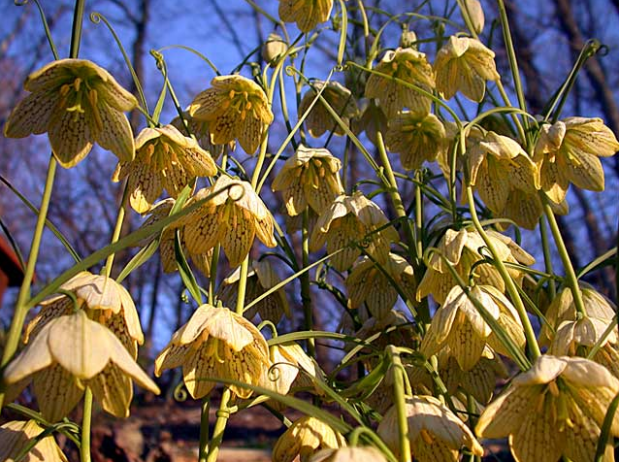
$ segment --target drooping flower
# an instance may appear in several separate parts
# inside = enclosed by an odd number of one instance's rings
[[[351,93],[351,91],[338,82],[332,81],[326,82],[320,81],[316,81],[311,84],[311,87],[304,95],[299,106],[298,113],[300,118],[308,109],[319,91],[323,89],[321,95],[329,105],[348,127],[350,125],[351,120],[357,116],[358,108],[356,102]],[[319,100],[314,105],[305,120],[306,127],[311,136],[318,138],[326,132],[333,131],[335,135],[345,135],[345,131],[338,123],[335,118],[331,115],[323,101]]]
[[[332,155],[327,149],[310,148],[300,145],[295,154],[285,162],[272,184],[272,191],[282,191],[287,211],[290,216],[296,216],[303,212],[308,205],[319,214],[328,208],[336,197],[344,192],[339,175],[341,164],[340,160]]]
[[[364,131],[369,140],[375,145],[377,145],[377,132],[384,134],[386,134],[388,129],[388,123],[387,118],[380,106],[376,104],[374,99],[365,99],[362,107],[361,114],[358,118],[352,121],[352,125],[354,133],[359,134]]]
[[[480,417],[476,429],[477,435],[487,438],[499,438],[508,436],[511,451],[516,461],[558,461],[561,457],[573,461],[593,461],[602,424],[610,403],[618,392],[618,378],[611,375],[607,369],[587,359],[542,355],[536,361],[532,368],[513,379],[506,391],[486,408]],[[618,438],[618,412],[617,409],[609,434]],[[607,445],[604,457],[606,461],[613,461],[613,446]]]
[[[472,301],[460,286],[455,286],[448,295],[444,303],[437,311],[434,316],[423,340],[420,350],[426,357],[430,357],[447,344],[450,348],[450,354],[455,357],[461,369],[467,371],[472,369],[480,359],[487,344],[494,350],[507,356],[511,355],[484,319]],[[488,313],[506,332],[518,347],[523,349],[525,345],[525,339],[523,327],[518,314],[511,302],[499,291],[495,287],[486,285],[476,285],[470,291],[470,297],[481,303]]]
[[[134,360],[137,358],[137,346],[145,341],[135,305],[128,291],[111,278],[83,271],[61,286],[59,289],[73,294],[77,302],[77,308],[85,309],[89,317],[107,327],[117,336]],[[102,373],[90,381],[91,387],[99,391],[99,398],[105,411],[117,416],[128,417],[130,404],[133,397],[133,389],[130,377],[114,364],[108,364]],[[61,316],[73,313],[76,308],[72,299],[67,294],[57,294],[41,302],[41,310],[25,328],[24,343],[30,343],[49,322]],[[113,394],[109,392],[109,382],[114,382],[115,390]]]
[[[282,21],[287,22],[295,22],[302,33],[306,33],[312,30],[315,26],[328,20],[330,16],[333,5],[333,0],[280,0],[278,13]]]
[[[175,199],[182,191],[195,177],[209,177],[216,174],[217,168],[210,154],[201,148],[195,139],[183,136],[173,125],[168,125],[158,128],[152,128],[148,127],[142,130],[136,139],[136,158],[130,162],[119,162],[112,180],[116,182],[128,177],[129,202],[135,211],[142,214],[148,211],[164,189]]]
[[[365,197],[362,192],[358,191],[351,196],[342,195],[335,199],[331,206],[320,215],[311,235],[309,246],[312,253],[317,251],[326,243],[328,254],[343,250],[331,258],[332,265],[339,271],[347,270],[361,254],[360,246],[376,260],[383,264],[387,261],[390,244],[398,240],[398,233],[392,226],[385,227],[389,222],[382,211],[376,204]],[[380,228],[384,228],[381,231],[375,231]]]
[[[448,229],[436,245],[439,252],[445,256],[454,269],[464,280],[468,280],[473,265],[484,259],[480,253],[481,249],[486,247],[485,243],[476,230],[462,229],[458,231]],[[446,264],[437,252],[430,257],[429,265],[417,289],[417,298],[420,300],[430,294],[438,304],[443,304],[448,293],[456,283]],[[535,263],[535,259],[508,237],[492,230],[486,230],[485,232],[494,245],[501,261],[529,266]],[[477,264],[474,269],[473,278],[477,284],[492,285],[502,292],[505,292],[505,284],[498,271],[492,264]],[[508,272],[518,285],[522,283],[523,273],[515,269],[507,268]]]
[[[618,152],[619,144],[613,132],[606,126],[600,118],[571,117],[555,123],[542,125],[539,139],[536,146],[534,161],[540,166],[541,188],[553,202],[560,203],[565,199],[570,182],[579,188],[595,191],[603,191],[605,184],[604,170],[598,157],[610,157]]]
[[[87,156],[95,143],[112,152],[122,161],[131,161],[134,156],[134,143],[131,127],[124,112],[130,111],[139,106],[136,98],[120,86],[108,72],[91,61],[75,59],[62,59],[48,64],[30,75],[24,83],[24,88],[31,93],[18,103],[11,113],[4,128],[5,136],[11,138],[24,138],[31,134],[41,134],[47,132],[54,156],[65,169],[75,166]]]
[[[468,140],[465,156],[467,160],[469,184],[474,186],[480,197],[491,211],[501,217],[509,217],[521,226],[528,228],[535,227],[542,212],[542,205],[536,199],[539,186],[539,173],[537,167],[528,156],[518,143],[510,138],[488,131],[483,137],[473,134]],[[515,196],[520,193],[532,199],[523,205],[511,203],[516,199],[521,200],[526,198]],[[512,211],[517,206],[521,208],[517,211]],[[509,212],[518,212],[513,215]]]
[[[378,318],[382,318],[388,314],[396,303],[399,294],[384,272],[385,271],[394,282],[395,281],[409,300],[415,300],[416,279],[413,268],[405,259],[395,253],[389,253],[388,258],[382,270],[376,266],[374,262],[367,257],[362,258],[352,269],[345,282],[347,288],[349,308],[357,308],[365,303],[372,315]]]
[[[483,456],[483,449],[467,426],[443,404],[437,399],[431,396],[414,396],[405,398],[405,405],[408,428],[408,438],[410,442],[412,454],[417,461],[459,461],[459,455],[462,448],[468,448],[474,455]],[[402,461],[406,457],[400,454],[397,410],[395,404],[385,414],[377,430],[378,434],[386,444]]]
[[[249,272],[248,270],[244,307],[262,295],[267,291],[281,283],[280,277],[267,259],[252,262]],[[284,288],[283,287],[264,298],[244,313],[244,316],[251,321],[258,312],[262,320],[268,320],[277,324],[285,314],[286,318],[291,318],[291,313]],[[240,268],[237,268],[230,276],[223,281],[220,290],[220,297],[224,303],[230,307],[235,307],[237,303],[238,291],[238,287],[240,276]]]
[[[441,121],[434,114],[423,114],[406,111],[401,113],[394,119],[390,121],[388,131],[386,135],[386,145],[388,150],[399,154],[403,168],[409,170],[419,169],[425,161],[430,162],[434,161],[441,152],[447,148],[446,132]]]
[[[262,384],[264,374],[270,365],[268,346],[263,336],[251,322],[225,307],[216,307],[205,304],[198,307],[187,323],[174,333],[172,339],[155,360],[155,375],[160,376],[162,371],[182,366],[184,383],[192,397],[196,399],[204,397],[215,387],[215,383],[204,379],[208,377],[234,380],[257,386]],[[240,398],[249,398],[252,394],[252,390],[231,384],[231,390]]]
[[[41,439],[24,455],[22,459],[17,460],[26,448],[31,444],[32,440],[38,438],[45,430],[33,419],[26,421],[11,421],[3,424],[0,428],[0,461],[15,461],[38,462],[54,461],[57,462],[67,462],[68,460],[56,442],[54,437],[50,435]]]
[[[212,87],[198,94],[190,105],[188,110],[191,116],[195,119],[208,122],[212,137],[212,143],[218,145],[225,144],[237,139],[244,150],[251,155],[255,153],[268,127],[273,121],[274,117],[267,97],[263,89],[250,79],[237,75],[229,75],[227,76],[215,76],[211,82]]]
[[[387,462],[386,458],[380,451],[373,447],[367,446],[353,446],[349,447],[342,447],[338,449],[325,449],[316,453],[309,461],[318,462]]]
[[[274,446],[272,456],[274,461],[293,461],[298,457],[303,461],[307,461],[316,451],[324,449],[336,449],[346,446],[346,441],[342,435],[317,418],[306,416],[295,421],[279,438]]]
[[[264,244],[269,247],[275,247],[273,216],[248,182],[230,178],[222,174],[213,186],[199,190],[193,198],[188,202],[187,206],[205,198],[212,194],[217,193],[214,197],[180,220],[179,224],[183,227],[183,239],[186,246],[189,251],[196,254],[205,254],[220,242],[232,268],[240,265],[250,251],[256,237]]]
[[[110,413],[123,417],[128,415],[128,405],[125,409],[126,384],[131,379],[135,380],[140,386],[159,395],[159,388],[137,364],[127,349],[111,330],[101,324],[89,319],[82,309],[72,314],[59,316],[46,323],[20,354],[4,370],[4,381],[8,384],[18,383],[28,377],[34,384],[34,392],[43,416],[52,423],[58,421],[71,412],[80,400],[86,387],[90,387],[96,400],[100,402]]]
[[[486,80],[494,81],[500,79],[494,62],[495,54],[478,40],[472,38],[451,36],[437,54],[433,67],[436,73],[436,82],[437,90],[442,93],[445,99],[450,99],[459,91],[470,100],[480,102],[484,97]]]
[[[408,83],[413,84],[427,91],[431,91],[435,86],[435,79],[433,69],[426,59],[426,55],[411,48],[397,48],[396,50],[386,52],[379,64],[375,67],[375,71],[389,75],[392,79],[374,74],[370,75],[366,84],[365,97],[370,98],[377,98],[388,119],[392,119],[400,111],[404,108],[408,108],[413,112],[427,114],[430,109],[431,100],[415,90],[407,87],[400,83],[393,80],[393,78],[398,78]]]
[[[159,244],[159,253],[164,273],[172,273],[178,271],[175,246],[176,232],[174,225],[170,225],[164,229],[161,233]],[[171,198],[167,198],[153,205],[150,211],[148,217],[139,229],[148,227],[169,216],[176,201]],[[188,251],[185,246],[181,235],[181,244],[184,254],[189,262],[193,263],[195,267],[207,277],[210,277],[211,263],[213,252],[214,251],[210,250],[204,253],[193,253]],[[157,233],[138,243],[139,247],[146,247],[157,237]]]

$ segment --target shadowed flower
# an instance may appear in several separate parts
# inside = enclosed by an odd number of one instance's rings
[[[298,114],[300,118],[308,109],[319,91],[324,88],[321,95],[333,110],[342,120],[349,127],[351,120],[357,116],[358,108],[355,100],[352,96],[351,91],[339,83],[332,81],[328,82],[316,81],[311,84],[311,89],[306,92],[299,105]],[[345,131],[331,115],[323,101],[319,100],[315,104],[305,120],[306,127],[311,136],[318,138],[326,132],[333,131],[335,135],[345,135]]]
[[[250,79],[237,75],[217,76],[211,81],[212,87],[198,94],[190,105],[188,110],[191,116],[198,120],[208,122],[211,133],[211,142],[216,145],[225,144],[237,139],[244,150],[250,155],[254,154],[258,147],[268,126],[272,123],[273,117],[267,97],[263,89]]]
[[[465,37],[451,36],[437,54],[433,67],[436,73],[436,83],[437,89],[447,100],[453,97],[459,90],[466,98],[479,103],[484,97],[486,80],[494,81],[500,79],[494,62],[495,54],[478,40]]]
[[[511,355],[492,330],[468,296],[460,286],[455,286],[448,295],[444,303],[436,312],[422,342],[420,349],[423,355],[429,358],[447,344],[450,348],[450,354],[455,357],[461,369],[467,371],[472,369],[480,359],[487,344],[496,351],[507,356]],[[470,296],[480,302],[490,316],[502,327],[517,346],[524,349],[525,343],[524,330],[517,312],[511,302],[499,291],[495,287],[484,285],[476,285],[470,291]]]
[[[358,191],[351,196],[342,195],[335,199],[331,206],[320,215],[314,228],[311,236],[309,245],[312,252],[318,251],[323,245],[327,244],[327,252],[331,254],[342,249],[343,250],[331,258],[332,265],[339,271],[346,271],[361,254],[361,248],[376,260],[383,264],[387,261],[390,245],[399,239],[398,232],[390,225],[384,228],[389,222],[382,211],[376,204],[365,197],[362,192]],[[381,231],[374,231],[381,228]]]
[[[246,306],[253,301],[275,286],[282,282],[275,270],[267,259],[253,262],[248,272],[244,306]],[[276,324],[280,321],[284,314],[287,318],[291,318],[291,313],[285,292],[284,287],[281,288],[264,298],[244,313],[244,316],[250,320],[258,313],[262,320],[268,320]],[[220,297],[224,303],[230,307],[235,307],[237,303],[238,289],[238,285],[240,277],[240,266],[227,278],[222,283],[220,291]]]
[[[166,273],[172,273],[178,271],[175,246],[175,234],[176,230],[172,224],[164,229],[161,233],[159,244],[159,252],[163,270]],[[167,198],[155,204],[151,209],[148,217],[138,230],[148,227],[169,216],[176,201],[171,198]],[[207,277],[210,277],[210,270],[213,251],[210,250],[205,253],[193,253],[186,250],[181,234],[181,244],[187,260],[192,262],[197,269]],[[146,247],[157,237],[158,233],[138,243],[139,247]]]
[[[486,248],[485,242],[475,230],[462,229],[458,231],[448,229],[436,246],[439,252],[432,254],[428,267],[417,289],[417,298],[420,300],[430,294],[438,304],[443,304],[448,293],[456,283],[446,264],[439,254],[443,254],[454,269],[467,282],[473,265],[484,259],[480,253],[482,248]],[[501,261],[529,266],[535,263],[535,259],[508,237],[492,230],[486,230],[485,232],[494,245]],[[497,269],[492,264],[477,264],[473,272],[473,280],[479,284],[492,285],[502,292],[505,292],[505,284]],[[517,269],[507,268],[508,272],[518,285],[522,283],[523,273]]]
[[[301,461],[308,461],[311,456],[319,450],[328,449],[336,449],[346,446],[346,441],[342,435],[317,418],[306,416],[295,421],[279,438],[274,446],[272,456],[273,460],[286,462],[294,461],[298,456]]]
[[[508,436],[511,451],[516,461],[558,461],[562,457],[571,461],[593,461],[602,424],[610,403],[618,392],[618,378],[613,376],[603,367],[587,359],[541,355],[530,370],[515,377],[506,391],[486,408],[480,417],[475,431],[479,436],[492,439]],[[617,409],[609,434],[618,438],[618,412]],[[603,461],[613,461],[613,447],[607,444]]]
[[[467,447],[474,455],[483,456],[483,449],[467,426],[443,404],[437,399],[431,396],[414,396],[406,398],[405,406],[408,428],[408,438],[411,444],[411,450],[414,457],[417,461],[459,461],[460,448]],[[399,443],[398,420],[396,406],[392,406],[385,414],[376,431],[386,444],[402,461],[406,457],[399,454],[400,447]]]
[[[441,152],[447,148],[446,132],[442,123],[435,115],[415,113],[405,111],[400,114],[390,121],[388,131],[386,135],[386,145],[388,150],[399,154],[403,168],[409,170],[419,169],[425,161],[430,162],[434,161]]]
[[[604,170],[599,157],[610,157],[618,152],[619,145],[614,133],[598,118],[571,117],[552,124],[544,124],[541,129],[540,137],[536,146],[534,160],[540,166],[541,187],[553,202],[560,203],[565,199],[570,182],[579,188],[595,191],[603,191],[605,184]]]
[[[95,142],[105,149],[111,151],[122,161],[131,161],[134,156],[134,143],[131,127],[124,112],[130,111],[138,106],[136,98],[120,86],[108,72],[90,61],[74,59],[65,59],[52,62],[30,75],[24,83],[24,88],[31,93],[14,108],[9,117],[4,128],[5,136],[11,138],[22,138],[32,134],[41,134],[47,132],[54,156],[65,169],[76,165],[87,156]]]
[[[317,24],[325,22],[329,19],[333,5],[333,0],[280,0],[278,13],[282,21],[287,22],[296,22],[300,31],[306,33],[312,30]]]
[[[86,387],[90,387],[95,398],[111,413],[123,417],[128,415],[128,409],[122,409],[127,392],[125,391],[126,379],[131,378],[144,388],[159,395],[159,390],[155,383],[142,371],[121,341],[106,327],[89,319],[82,309],[72,314],[56,317],[45,325],[25,348],[4,370],[4,379],[7,384],[16,383],[30,377],[34,384],[34,392],[43,416],[51,422],[56,422],[67,416],[80,400]]]
[[[353,268],[345,280],[348,296],[348,308],[357,308],[365,303],[372,315],[378,318],[384,318],[396,304],[399,294],[384,272],[388,274],[391,279],[395,281],[409,300],[415,300],[415,291],[417,283],[413,268],[405,259],[395,253],[389,253],[387,261],[383,266],[383,271],[376,266],[374,262],[367,257],[362,258]]]
[[[332,155],[327,149],[310,148],[300,145],[295,154],[285,162],[272,184],[272,191],[282,191],[287,211],[290,216],[296,216],[302,213],[308,205],[319,214],[328,208],[336,197],[344,192],[339,175],[341,164],[340,160]]]
[[[217,168],[209,153],[202,149],[194,138],[184,137],[172,124],[159,128],[146,128],[142,130],[136,139],[136,158],[130,162],[119,162],[112,180],[116,182],[128,177],[129,202],[135,211],[142,214],[148,211],[164,189],[176,199],[183,189],[196,177],[209,177],[216,174]]]
[[[240,265],[248,254],[254,242],[255,235],[264,244],[269,247],[275,247],[277,243],[273,237],[274,227],[273,216],[248,182],[229,178],[223,174],[213,186],[202,189],[188,202],[187,206],[214,193],[219,193],[197,209],[184,217],[179,223],[183,228],[183,234],[184,244],[191,253],[200,254],[208,253],[217,243],[221,244],[232,268]]]
[[[361,116],[353,121],[352,122],[353,131],[357,134],[364,132],[370,141],[375,145],[377,145],[377,132],[384,134],[386,134],[388,129],[388,121],[382,109],[376,103],[374,99],[365,99],[361,112]]]
[[[144,343],[144,337],[135,305],[128,291],[111,278],[83,271],[61,286],[60,290],[74,294],[79,308],[85,309],[89,318],[100,323],[110,329],[118,338],[133,358],[137,359],[137,345]],[[117,365],[110,364],[96,377],[89,382],[93,390],[99,390],[103,409],[116,416],[128,416],[129,408],[133,395],[131,380]],[[41,304],[41,310],[25,328],[24,343],[30,343],[48,323],[60,316],[72,314],[75,309],[73,300],[65,294],[59,294],[46,299]],[[114,383],[115,393],[110,395],[104,391],[110,388],[109,383]]]
[[[430,110],[431,100],[418,92],[392,79],[371,73],[367,81],[365,93],[366,98],[377,98],[388,119],[392,119],[400,111],[405,107],[416,113],[427,114]],[[386,52],[379,64],[375,67],[375,71],[379,72],[415,85],[429,92],[435,87],[435,80],[432,68],[427,61],[425,54],[409,48],[397,48],[396,50]]]
[[[3,424],[0,428],[0,461],[51,462],[67,462],[68,460],[56,442],[54,437],[50,435],[39,440],[24,456],[23,451],[31,445],[33,439],[38,438],[45,430],[36,421],[32,419],[28,421],[11,421]],[[24,458],[18,459],[22,454]]]
[[[203,379],[209,377],[234,380],[257,386],[262,384],[263,375],[270,365],[268,347],[264,337],[252,323],[225,307],[215,307],[205,304],[197,308],[187,323],[174,333],[172,339],[155,360],[155,375],[159,377],[162,371],[182,366],[184,383],[192,397],[196,399],[204,397],[215,387],[215,383]],[[252,394],[252,390],[232,385],[231,390],[240,398],[249,398]]]
[[[521,226],[528,228],[533,228],[538,224],[538,220],[542,212],[542,206],[537,198],[537,190],[539,186],[539,176],[538,169],[518,143],[510,138],[488,131],[486,135],[474,134],[468,138],[466,156],[468,167],[469,184],[475,187],[480,197],[491,211],[501,217],[508,217]],[[521,203],[511,204],[511,200],[516,198],[520,201],[527,198],[517,197],[519,192],[531,199],[518,210],[513,210]],[[530,206],[537,206],[532,208],[526,208]]]
[[[373,447],[367,446],[358,446],[354,447],[344,447],[337,449],[326,449],[314,454],[309,461],[318,462],[387,462],[386,458],[380,451]]]

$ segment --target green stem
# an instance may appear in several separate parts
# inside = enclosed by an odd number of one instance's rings
[[[518,313],[524,329],[524,333],[527,341],[528,349],[530,353],[530,360],[534,360],[541,355],[536,336],[530,321],[525,307],[516,287],[514,282],[509,274],[503,261],[501,260],[493,242],[489,239],[482,226],[477,215],[472,187],[469,184],[466,189],[469,207],[472,220],[476,229],[491,253],[494,259],[494,263],[500,274],[505,284],[506,289]]]
[[[545,215],[549,223],[550,229],[565,270],[567,283],[571,290],[578,319],[587,315],[577,277],[557,223],[555,216],[546,196],[541,191],[540,196],[542,202]]]
[[[603,456],[604,458],[606,448],[609,442],[610,430],[615,419],[616,410],[618,409],[619,397],[617,393],[615,397],[611,402],[606,413],[597,445],[595,457],[594,461],[598,462],[603,461]]]
[[[25,320],[28,311],[27,302],[30,297],[30,290],[32,281],[39,252],[53,187],[57,163],[55,158],[51,156],[48,167],[47,176],[40,208],[34,233],[27,265],[25,270],[23,279],[18,296],[15,310],[7,338],[1,361],[0,367],[5,367],[10,361],[17,349]],[[0,393],[0,412],[4,401],[4,393]]]
[[[516,93],[520,108],[522,111],[526,111],[526,103],[517,60],[514,46],[512,40],[507,13],[504,0],[497,0],[500,19],[502,26],[502,31],[513,79]],[[527,131],[529,124],[527,118],[522,117],[523,127]]]
[[[199,444],[199,457],[198,455],[199,462],[203,462],[207,461],[209,450],[209,418],[210,398],[208,394],[207,396],[203,397],[201,407],[200,439]]]
[[[406,402],[404,388],[404,382],[403,375],[405,370],[399,355],[392,346],[390,346],[392,358],[394,379],[394,397],[397,414],[399,441],[400,461],[407,462],[411,462],[411,449],[408,434],[408,423],[406,409]]]
[[[84,399],[83,414],[81,435],[80,458],[82,462],[91,462],[90,441],[93,397],[91,389],[87,386],[85,390]]]
[[[421,256],[416,256],[417,245],[413,229],[411,226],[408,216],[398,189],[398,185],[388,157],[381,132],[377,132],[376,137],[377,145],[380,159],[388,184],[388,194],[389,194],[397,215],[404,227],[411,258],[417,264]]]
[[[552,258],[550,250],[548,233],[547,226],[547,221],[542,216],[539,222],[541,239],[541,243],[543,250],[544,259],[545,265],[545,270],[548,275],[553,275],[553,265]],[[555,281],[551,278],[548,282],[548,293],[551,301],[555,298],[556,294],[556,290]]]
[[[230,413],[229,408],[229,402],[231,398],[231,393],[230,388],[226,388],[223,392],[219,409],[216,414],[217,418],[214,427],[212,440],[211,440],[206,458],[206,462],[216,462],[219,451],[219,448],[222,442],[224,433]]]
[[[123,188],[123,193],[120,206],[118,210],[116,222],[110,242],[110,244],[114,244],[118,241],[120,237],[125,216],[126,201],[128,196],[128,185],[126,182]],[[102,270],[102,274],[109,278],[114,263],[115,253],[112,253],[107,257],[106,262]]]
[[[510,115],[519,133],[520,138],[525,146],[528,146],[528,140],[526,136],[524,128],[519,118],[516,113],[511,113]],[[510,107],[514,107],[513,106],[508,96],[500,79],[499,78],[496,82],[498,90],[505,104]],[[524,122],[527,121],[527,117],[523,116],[522,115]]]
[[[310,288],[310,277],[308,272],[304,272],[300,277],[301,285],[301,296],[303,308],[305,330],[309,331],[314,330],[313,311]],[[306,268],[309,264],[309,235],[308,224],[309,212],[307,208],[302,214],[302,268]],[[315,341],[313,338],[307,340],[307,348],[309,356],[313,358],[316,358]]]

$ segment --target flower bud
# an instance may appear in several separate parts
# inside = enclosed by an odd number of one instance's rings
[[[288,48],[281,36],[276,33],[271,33],[262,47],[261,55],[265,62],[270,63],[274,62],[276,59],[284,54]]]

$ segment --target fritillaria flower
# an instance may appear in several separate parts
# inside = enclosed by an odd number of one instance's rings
[[[328,20],[330,16],[333,5],[333,0],[280,0],[278,13],[282,21],[287,22],[295,22],[302,33],[306,33],[312,30],[315,26]]]
[[[91,150],[94,143],[98,143],[103,148],[111,151],[122,161],[131,161],[134,156],[134,142],[131,127],[124,112],[130,111],[139,106],[136,98],[120,86],[107,71],[88,60],[64,59],[52,62],[30,75],[24,83],[24,88],[31,93],[14,108],[9,117],[4,128],[5,136],[11,138],[23,138],[31,134],[41,134],[47,132],[54,156],[64,168],[73,167],[85,158]]]
[[[485,18],[483,9],[480,0],[464,0],[461,9],[461,14],[464,19],[466,14],[471,21],[471,23],[476,33],[479,34],[483,31],[485,22]]]
[[[128,406],[124,409],[128,377],[134,380],[142,387],[159,395],[159,388],[137,364],[127,349],[111,330],[101,324],[89,319],[82,309],[72,314],[56,317],[47,323],[7,367],[4,372],[4,381],[8,384],[17,383],[27,378],[34,383],[34,392],[43,416],[52,423],[58,421],[70,413],[83,396],[85,387],[90,387],[96,400],[102,403],[106,410],[118,416],[124,417],[128,415]]]
[[[499,216],[508,217],[514,220],[521,226],[528,228],[535,227],[542,212],[542,206],[536,201],[537,191],[539,187],[539,175],[537,167],[517,142],[510,138],[488,131],[485,135],[470,137],[465,155],[468,167],[469,184],[475,187],[480,197],[491,211]],[[528,199],[521,197],[517,197],[518,192],[532,199],[522,205],[510,201]]]
[[[50,435],[39,440],[23,457],[23,459],[17,460],[24,450],[30,445],[32,440],[40,436],[45,430],[34,420],[26,421],[11,421],[3,424],[0,428],[0,461],[12,461],[45,462],[51,461],[58,462],[67,462],[68,460],[56,442],[54,437]]]
[[[373,447],[367,446],[357,446],[353,447],[344,447],[337,449],[326,449],[318,452],[308,461],[319,462],[387,462],[386,458],[380,451]]]
[[[175,247],[176,229],[171,225],[163,230],[160,237],[159,246],[160,259],[164,273],[172,273],[178,270]],[[151,209],[148,217],[139,229],[150,226],[168,217],[176,201],[170,197],[155,204]],[[192,262],[196,268],[206,276],[210,277],[211,261],[213,252],[211,249],[205,253],[194,253],[187,251],[181,236],[181,244],[187,260]],[[138,243],[139,247],[147,247],[157,236],[156,234]]]
[[[455,286],[448,295],[444,303],[437,311],[433,317],[431,324],[423,340],[420,350],[426,357],[430,357],[446,345],[450,347],[450,352],[456,359],[461,369],[467,371],[472,369],[480,359],[487,344],[496,351],[505,355],[510,355],[491,328],[484,320],[481,314],[472,301],[460,286]],[[495,287],[484,285],[476,285],[470,291],[470,297],[480,302],[487,312],[506,332],[516,345],[522,349],[525,345],[525,338],[522,324],[516,310],[510,301],[499,291]]]
[[[459,461],[459,455],[462,448],[466,446],[474,455],[483,456],[483,449],[467,426],[443,404],[437,399],[431,396],[407,396],[405,405],[408,428],[408,438],[410,442],[413,456],[418,461]],[[399,455],[398,420],[396,407],[394,404],[385,414],[377,430],[378,434],[392,451],[402,460],[406,456]]]
[[[256,237],[264,244],[269,247],[275,247],[277,243],[273,237],[274,227],[273,216],[248,182],[232,179],[223,174],[213,186],[202,189],[189,201],[188,205],[205,198],[214,193],[219,193],[195,210],[187,215],[178,222],[183,228],[183,236],[184,244],[191,253],[200,254],[208,253],[217,243],[221,244],[232,268],[240,265],[250,251]]]
[[[516,461],[558,461],[562,457],[571,461],[593,461],[602,424],[610,403],[618,392],[618,378],[611,375],[608,370],[592,361],[580,358],[560,357],[541,355],[530,370],[515,377],[504,393],[489,405],[480,416],[476,429],[477,436],[493,439],[508,436],[511,451]],[[609,434],[618,438],[618,412],[617,409]],[[607,444],[603,461],[613,461],[613,447]]]
[[[571,117],[555,123],[542,125],[540,135],[535,151],[535,162],[540,166],[541,187],[553,202],[560,203],[564,200],[570,183],[580,188],[595,191],[603,191],[605,183],[604,171],[599,158],[612,156],[618,152],[619,147],[618,142],[613,132],[606,126],[600,118]]]
[[[370,141],[375,145],[377,145],[377,133],[386,134],[388,129],[388,122],[386,116],[381,108],[376,103],[374,99],[365,99],[361,112],[361,116],[352,121],[353,130],[357,135],[364,131]]]
[[[273,32],[269,34],[269,35],[261,50],[261,55],[265,62],[269,64],[273,64],[278,58],[286,53],[288,46],[284,40],[279,34]]]
[[[314,417],[306,416],[295,421],[279,438],[274,446],[272,456],[274,461],[294,461],[298,456],[302,462],[307,460],[315,453],[319,450],[328,449],[336,449],[346,446],[346,441],[342,435],[323,422]]]
[[[447,148],[447,142],[445,128],[441,121],[434,114],[423,114],[406,111],[401,113],[394,119],[390,121],[388,131],[386,135],[386,146],[389,151],[399,153],[401,162],[404,169],[411,170],[419,169],[425,161],[430,162],[434,161],[441,152]]]
[[[391,79],[375,74],[371,74],[368,79],[365,92],[366,98],[377,98],[388,119],[392,118],[405,107],[413,112],[425,114],[429,112],[431,100],[417,91]],[[375,71],[379,72],[415,85],[427,91],[431,91],[435,86],[435,80],[434,73],[424,54],[411,48],[397,48],[396,50],[386,52],[379,64],[375,67]]]
[[[382,318],[388,314],[397,302],[398,293],[383,271],[379,268],[367,257],[363,257],[352,269],[345,282],[347,288],[349,308],[357,308],[365,303],[372,315],[378,318]],[[398,284],[405,295],[411,300],[415,299],[416,280],[413,268],[405,259],[395,253],[389,253],[388,258],[383,268],[390,278]]]
[[[216,307],[205,304],[198,307],[187,323],[174,333],[172,339],[155,360],[155,375],[160,376],[162,371],[182,366],[184,383],[192,397],[196,399],[204,397],[215,387],[215,383],[204,379],[208,377],[234,380],[257,386],[262,384],[265,372],[270,366],[268,347],[264,337],[252,323],[225,307]],[[232,385],[231,390],[240,398],[249,398],[252,394],[252,390]]]
[[[109,328],[118,338],[133,358],[137,359],[137,346],[145,341],[135,305],[127,290],[111,278],[83,271],[61,286],[61,290],[73,294],[77,302],[77,307],[85,310],[90,318]],[[133,389],[130,377],[114,364],[109,364],[102,373],[91,380],[91,386],[101,391],[106,391],[108,381],[114,381],[116,390],[114,394],[100,392],[103,409],[116,416],[128,416],[129,408],[133,395]],[[24,343],[30,343],[49,322],[61,316],[73,313],[76,309],[73,301],[67,294],[57,294],[41,302],[41,310],[25,328]]]
[[[326,210],[337,196],[344,193],[339,174],[341,167],[341,162],[326,149],[310,148],[300,145],[295,154],[285,162],[272,184],[272,191],[282,191],[287,212],[291,216],[296,216],[302,213],[308,205],[318,214]]]
[[[246,306],[267,291],[281,283],[281,280],[277,273],[268,260],[264,260],[252,262],[250,270],[248,271],[244,306]],[[244,313],[244,316],[250,320],[258,313],[262,320],[268,320],[277,324],[285,314],[287,318],[291,318],[291,311],[286,296],[284,288],[282,287],[260,301]],[[238,285],[240,277],[240,268],[237,268],[231,275],[222,282],[222,286],[220,292],[220,297],[224,303],[230,307],[235,307],[237,303],[238,289]]]
[[[316,81],[311,84],[311,89],[306,92],[303,97],[299,106],[298,114],[300,118],[308,109],[319,91],[324,88],[321,95],[329,105],[348,127],[351,120],[357,116],[358,112],[358,108],[355,100],[352,96],[351,91],[339,83],[332,81],[328,82]],[[334,134],[342,136],[345,132],[335,119],[329,112],[323,101],[319,100],[315,104],[305,120],[306,126],[310,135],[316,138],[324,134],[333,130]]]
[[[135,211],[142,214],[148,211],[164,189],[176,199],[183,189],[196,177],[209,177],[215,175],[217,168],[210,154],[201,148],[195,139],[183,136],[172,124],[159,128],[152,128],[148,127],[142,130],[136,139],[136,158],[130,162],[120,162],[117,167],[112,180],[116,182],[128,177],[129,202]]]
[[[494,81],[500,79],[494,62],[495,54],[478,40],[472,38],[451,36],[437,54],[433,67],[436,73],[436,82],[437,90],[442,93],[445,99],[450,99],[459,91],[470,100],[477,102],[482,101],[485,91],[486,80]]]
[[[446,257],[448,262],[461,277],[467,281],[473,265],[482,260],[481,250],[487,246],[476,230],[462,229],[458,231],[448,229],[435,247],[440,251],[431,256],[428,268],[417,289],[417,295],[418,301],[430,294],[438,304],[443,304],[448,293],[456,283],[447,265],[440,256],[441,253]],[[492,230],[486,230],[485,232],[494,245],[502,262],[517,263],[528,266],[535,264],[535,259],[508,237]],[[501,292],[505,292],[505,284],[498,271],[493,265],[484,263],[476,266],[473,273],[473,278],[476,283],[495,286]],[[508,267],[508,272],[519,285],[523,279],[523,273]]]
[[[249,154],[254,154],[258,147],[268,126],[273,122],[273,117],[267,97],[263,89],[250,79],[237,75],[229,75],[227,76],[216,76],[211,82],[212,87],[198,94],[191,104],[188,110],[191,116],[198,120],[208,122],[212,137],[211,140],[213,144],[218,145],[225,144],[237,139],[244,150]]]
[[[382,211],[376,204],[365,197],[362,192],[358,191],[351,196],[342,195],[335,199],[331,206],[320,215],[311,235],[309,246],[312,253],[317,251],[326,243],[328,254],[343,250],[331,258],[331,262],[336,270],[341,271],[347,270],[361,254],[360,245],[365,252],[381,263],[386,263],[391,244],[399,239],[398,232],[391,226],[385,227],[389,222]],[[375,231],[380,228],[384,228],[380,231]]]

